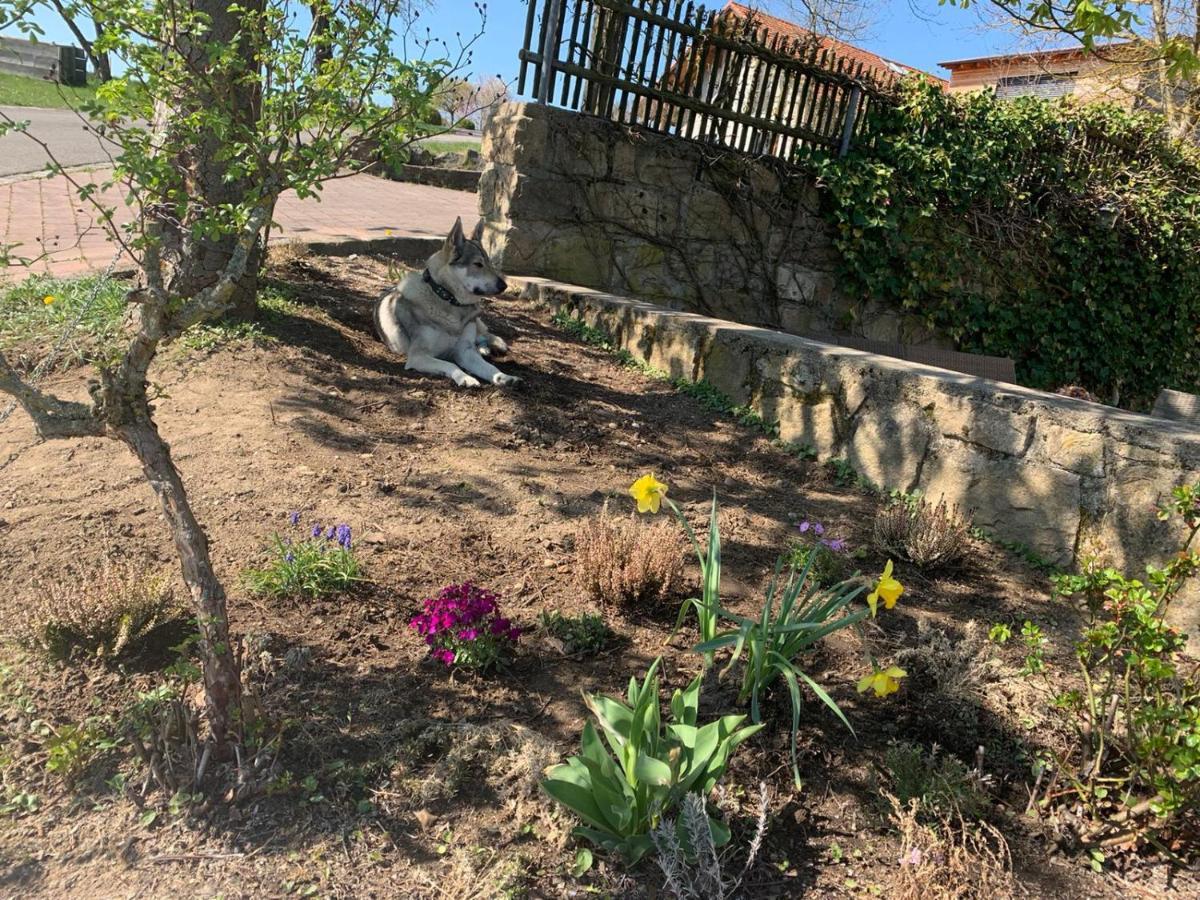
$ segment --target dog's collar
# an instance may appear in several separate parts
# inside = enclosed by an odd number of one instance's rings
[[[436,281],[427,268],[423,273],[423,280],[439,298],[456,307],[472,307],[477,304],[466,304],[458,300],[454,293]]]

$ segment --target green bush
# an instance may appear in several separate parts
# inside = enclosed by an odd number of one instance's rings
[[[670,703],[671,721],[663,723],[659,708],[659,658],[653,663],[640,685],[635,677],[630,680],[626,704],[619,699],[595,695],[584,696],[604,735],[603,742],[590,720],[584,725],[580,754],[551,769],[541,786],[549,795],[575,812],[585,822],[573,832],[634,863],[653,847],[652,830],[690,793],[708,795],[724,772],[734,749],[763,726],[740,727],[746,716],[728,715],[703,725],[697,724],[702,676],[697,676],[684,691],[675,690]],[[727,844],[731,833],[721,822],[708,820],[715,846]]]
[[[1089,563],[1081,574],[1055,577],[1055,595],[1080,600],[1086,624],[1074,648],[1079,675],[1076,685],[1064,686],[1060,677],[1052,677],[1044,664],[1047,640],[1036,625],[1027,621],[1022,629],[1027,655],[1024,674],[1040,686],[1048,702],[1074,740],[1066,752],[1054,754],[1033,798],[1044,811],[1069,804],[1081,844],[1092,847],[1143,839],[1161,848],[1164,837],[1180,837],[1195,847],[1195,817],[1200,811],[1200,672],[1186,653],[1186,636],[1166,622],[1167,613],[1185,583],[1200,570],[1200,551],[1194,548],[1200,531],[1200,485],[1178,487],[1159,518],[1183,520],[1183,545],[1164,567],[1148,567],[1148,583],[1126,577],[1114,569]],[[1012,629],[998,624],[990,635],[1000,643],[1011,637]]]
[[[1108,401],[1144,409],[1164,385],[1190,391],[1200,389],[1200,254],[1200,156],[1195,148],[1168,138],[1158,118],[1105,105],[1079,106],[1030,98],[1000,101],[992,93],[950,94],[923,79],[904,83],[898,104],[874,104],[868,125],[873,140],[846,158],[813,161],[823,183],[846,283],[855,294],[903,309],[954,339],[961,350],[1013,358],[1022,383],[1046,389],[1079,384]]]

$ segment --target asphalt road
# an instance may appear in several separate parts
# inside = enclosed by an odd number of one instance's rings
[[[0,107],[0,112],[17,121],[29,121],[28,134],[10,133],[0,137],[0,177],[11,176],[42,171],[49,160],[47,152],[27,135],[33,135],[45,142],[59,163],[67,167],[109,162],[106,147],[113,149],[90,129],[80,117],[70,110],[30,108],[26,107]],[[478,133],[452,131],[446,134],[441,140],[478,140]]]
[[[37,172],[43,169],[50,160],[46,151],[27,135],[33,135],[45,142],[59,163],[67,167],[108,162],[105,145],[77,114],[69,110],[20,107],[0,107],[0,112],[17,121],[29,121],[28,134],[10,133],[0,136],[0,177]]]

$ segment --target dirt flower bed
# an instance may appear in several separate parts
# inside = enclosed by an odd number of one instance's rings
[[[688,557],[683,591],[670,602],[594,604],[574,579],[574,536],[604,508],[628,516],[630,482],[651,471],[670,483],[670,496],[697,529],[704,528],[714,488],[720,497],[724,603],[734,612],[756,615],[777,558],[800,539],[799,524],[813,522],[850,554],[850,567],[877,575],[887,560],[869,551],[880,499],[839,482],[821,464],[783,453],[764,436],[559,331],[547,311],[507,296],[490,305],[487,322],[513,349],[504,369],[525,379],[518,389],[457,390],[449,381],[409,374],[371,335],[371,303],[395,272],[380,260],[295,259],[271,273],[289,312],[269,317],[250,338],[166,356],[154,374],[163,389],[157,414],[212,542],[253,695],[271,729],[255,789],[167,796],[139,771],[125,742],[100,740],[67,778],[46,769],[71,736],[124,734],[130,710],[156,690],[173,655],[106,664],[89,660],[52,663],[8,641],[0,674],[1,802],[0,895],[29,897],[162,896],[483,897],[656,896],[664,877],[649,858],[632,871],[568,835],[576,821],[537,789],[545,769],[576,752],[587,713],[580,692],[619,694],[661,654],[664,696],[687,685],[700,670],[694,618],[673,632],[677,603],[698,590],[696,561]],[[1127,897],[1163,887],[1164,869],[1127,859],[1122,872],[1096,875],[1021,818],[1032,759],[1060,739],[1016,674],[1023,654],[982,640],[990,623],[1037,618],[1053,639],[1045,658],[1051,667],[1078,625],[1068,606],[1051,603],[1046,577],[989,544],[971,542],[962,564],[933,579],[896,562],[906,593],[888,614],[823,642],[807,666],[846,714],[853,734],[812,695],[804,703],[798,742],[799,791],[791,783],[789,698],[767,695],[764,730],[741,746],[712,802],[733,832],[726,868],[737,873],[761,824],[761,846],[739,889],[744,896],[967,896],[974,859],[992,896]],[[40,601],[31,588],[118,547],[143,570],[176,577],[171,548],[142,474],[116,446],[99,441],[35,444],[28,422],[16,415],[0,433],[0,485],[4,630]],[[304,601],[252,590],[243,574],[265,565],[273,538],[310,521],[346,523],[361,572],[351,588]],[[487,589],[515,637],[485,675],[464,672],[435,657],[411,622],[444,587],[464,583]],[[987,825],[953,838],[914,815],[898,776],[927,765],[982,797],[976,816]],[[596,652],[568,654],[538,623],[553,611],[568,617],[603,611],[612,632]],[[903,651],[908,681],[884,698],[856,691],[866,653],[891,662]],[[737,713],[735,679],[709,675],[704,685],[703,716]],[[947,706],[929,694],[941,671],[953,671],[962,688]],[[56,376],[55,388],[83,393],[84,369]],[[952,655],[964,639],[984,661]]]

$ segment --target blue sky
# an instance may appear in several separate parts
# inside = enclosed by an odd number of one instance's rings
[[[863,0],[875,8],[875,23],[864,36],[855,40],[860,46],[894,60],[947,77],[948,72],[937,67],[938,62],[1008,51],[1017,46],[1012,33],[1002,29],[983,27],[976,11],[938,5],[936,0]],[[515,79],[519,65],[517,54],[523,37],[526,8],[524,0],[489,0],[486,33],[475,45],[472,69],[474,75],[500,75],[507,81]],[[435,5],[420,16],[420,27],[454,44],[456,31],[468,37],[478,30],[478,19],[472,0],[435,0]],[[37,19],[46,32],[44,39],[64,43],[72,43],[70,33],[53,14],[43,9]]]

